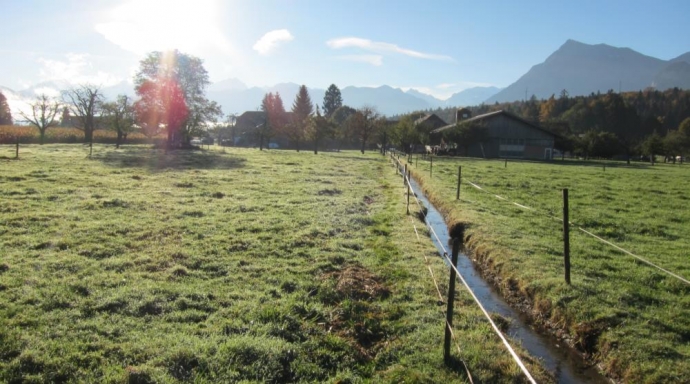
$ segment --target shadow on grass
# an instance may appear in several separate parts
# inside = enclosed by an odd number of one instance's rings
[[[233,154],[223,154],[211,151],[189,150],[175,150],[166,152],[161,149],[156,149],[130,148],[123,151],[115,151],[98,154],[94,154],[93,159],[100,161],[109,166],[123,168],[145,168],[151,171],[163,171],[167,169],[181,170],[190,169],[231,169],[244,167],[246,159]]]

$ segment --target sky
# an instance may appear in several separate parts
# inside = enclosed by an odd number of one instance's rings
[[[508,86],[535,65],[543,61],[569,39],[591,44],[604,43],[620,47],[628,47],[647,55],[667,60],[690,51],[690,32],[687,27],[690,4],[689,0],[639,1],[552,1],[416,1],[350,0],[346,1],[252,0],[196,0],[192,1],[122,0],[87,1],[79,0],[0,0],[0,86],[21,90],[48,82],[75,84],[87,82],[105,87],[131,81],[140,61],[149,51],[175,49],[201,58],[213,83],[234,77],[249,86],[269,86],[279,83],[291,82],[324,89],[333,83],[340,87],[388,85],[406,90],[412,88],[444,99],[456,92],[475,86]]]

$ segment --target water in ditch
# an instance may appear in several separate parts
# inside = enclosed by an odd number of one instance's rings
[[[589,366],[576,352],[553,336],[539,331],[531,326],[528,318],[517,310],[513,309],[491,285],[484,280],[474,266],[469,257],[460,252],[457,265],[458,270],[487,311],[497,313],[510,320],[510,325],[507,333],[532,355],[540,359],[545,367],[554,374],[558,383],[566,384],[575,383],[609,383],[607,379],[598,373],[596,368]],[[446,249],[451,250],[451,240],[447,226],[441,214],[429,201],[416,181],[412,179],[410,183],[412,190],[420,201],[427,209],[427,225],[433,228]],[[436,246],[443,255],[441,246],[433,239]]]

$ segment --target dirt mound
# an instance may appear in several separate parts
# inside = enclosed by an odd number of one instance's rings
[[[335,281],[334,288],[340,302],[345,299],[362,300],[370,301],[390,296],[390,291],[382,282],[380,278],[361,266],[356,265],[352,265],[340,270],[323,275],[324,280],[331,279]]]

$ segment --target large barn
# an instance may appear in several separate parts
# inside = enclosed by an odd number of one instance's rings
[[[554,144],[556,135],[535,124],[510,113],[502,110],[472,117],[463,109],[461,114],[457,113],[457,122],[471,122],[480,123],[486,126],[488,130],[488,139],[480,143],[475,143],[469,146],[467,155],[471,157],[498,158],[541,159],[549,160],[553,158]],[[432,137],[437,142],[441,142],[444,131],[454,128],[457,124],[450,124],[432,131]]]

